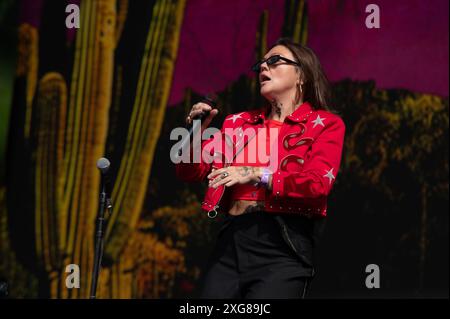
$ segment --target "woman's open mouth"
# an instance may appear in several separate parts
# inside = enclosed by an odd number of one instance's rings
[[[270,78],[266,75],[262,75],[260,79],[260,83],[262,86],[265,82],[266,83],[270,81]]]
[[[260,79],[260,83],[262,84],[267,82],[271,80],[270,77],[269,77],[266,75],[261,75]]]

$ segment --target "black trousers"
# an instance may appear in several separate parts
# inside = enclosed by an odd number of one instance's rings
[[[260,299],[269,298],[274,299],[283,298],[304,298],[314,273],[314,268],[300,258],[298,247],[293,246],[291,242],[299,242],[286,237],[282,226],[277,222],[274,214],[261,211],[235,216],[229,216],[218,235],[214,249],[209,261],[207,271],[203,276],[201,298],[211,298],[218,299],[231,298]]]

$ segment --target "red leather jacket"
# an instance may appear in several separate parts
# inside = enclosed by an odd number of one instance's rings
[[[267,190],[265,198],[265,211],[299,214],[309,217],[325,217],[327,209],[327,197],[333,186],[340,166],[345,132],[345,124],[339,116],[324,110],[314,110],[309,102],[305,102],[286,118],[280,130],[278,137],[278,168],[273,172],[272,191]],[[224,134],[226,128],[236,129],[240,127],[244,130],[249,127],[263,128],[268,109],[265,107],[258,109],[230,115],[225,118],[220,134]],[[211,163],[206,163],[203,159],[200,163],[180,163],[175,165],[178,178],[187,182],[203,181],[211,170],[213,163],[217,169],[231,164],[223,161]],[[225,212],[229,209],[228,188],[223,185],[216,188],[208,187],[201,208],[208,213],[208,217],[212,213]],[[203,150],[213,139],[202,142]]]

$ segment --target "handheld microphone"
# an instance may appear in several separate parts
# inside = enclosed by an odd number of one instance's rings
[[[190,144],[191,139],[193,135],[194,128],[193,124],[189,124],[191,125],[188,125],[189,129],[189,133],[184,139],[181,144],[181,146],[178,151],[178,156],[181,156],[182,152],[182,151],[186,146]],[[216,95],[212,94],[207,94],[209,95],[204,96],[201,102],[210,105],[214,109],[217,105],[216,99],[217,99]],[[200,121],[207,117],[210,113],[210,111],[204,111],[191,119],[194,120],[200,120]]]

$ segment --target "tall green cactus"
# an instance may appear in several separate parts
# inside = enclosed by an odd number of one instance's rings
[[[117,259],[131,233],[135,227],[141,212],[155,149],[163,121],[171,84],[169,80],[172,76],[178,45],[178,40],[184,11],[185,1],[160,1],[156,2],[154,7],[141,65],[127,138],[125,150],[120,165],[113,192],[114,206],[107,233],[107,244],[105,252],[113,261]]]
[[[115,41],[115,3],[107,0],[99,1],[82,1],[81,6],[82,24],[76,38],[75,53],[71,83],[68,93],[63,75],[53,72],[45,74],[40,81],[36,97],[35,128],[35,193],[36,247],[37,255],[49,276],[51,297],[87,297],[93,258],[93,237],[96,212],[99,177],[95,164],[96,159],[103,155],[108,125],[108,113],[111,100],[112,75]],[[65,269],[66,264],[78,264],[81,269],[81,289],[67,290],[64,285]]]
[[[57,285],[58,273],[62,268],[63,258],[66,241],[66,236],[68,208],[63,205],[64,167],[63,157],[65,130],[65,120],[67,105],[67,89],[63,77],[57,73],[47,73],[39,82],[37,97],[37,106],[35,112],[36,119],[34,123],[36,130],[35,169],[35,181],[34,185],[35,193],[35,220],[36,252],[40,262],[49,276],[51,284],[52,295],[57,294]]]
[[[64,78],[64,70],[45,71],[38,81],[39,43],[38,33],[34,27],[25,24],[20,27],[19,59],[17,77],[24,85],[19,87],[27,94],[15,125],[22,123],[24,128],[13,134],[21,146],[14,154],[18,156],[28,155],[32,164],[30,171],[23,174],[33,182],[29,192],[33,202],[16,209],[29,211],[28,215],[34,218],[35,255],[40,268],[47,276],[50,297],[88,298],[93,261],[94,231],[98,200],[99,173],[95,165],[96,160],[105,154],[105,145],[109,124],[109,114],[114,76],[114,55],[126,20],[129,0],[110,1],[106,0],[91,1],[85,0],[80,5],[81,25],[76,35],[70,81]],[[121,157],[119,171],[113,192],[114,210],[108,224],[106,252],[115,263],[120,263],[119,255],[125,248],[128,239],[135,229],[143,204],[155,148],[163,121],[171,84],[185,2],[159,0],[154,5],[144,51],[127,139],[127,145]],[[69,264],[79,264],[81,289],[67,289],[65,285],[65,267]],[[101,281],[101,283],[109,287],[114,283]],[[121,82],[120,66],[118,76]]]

